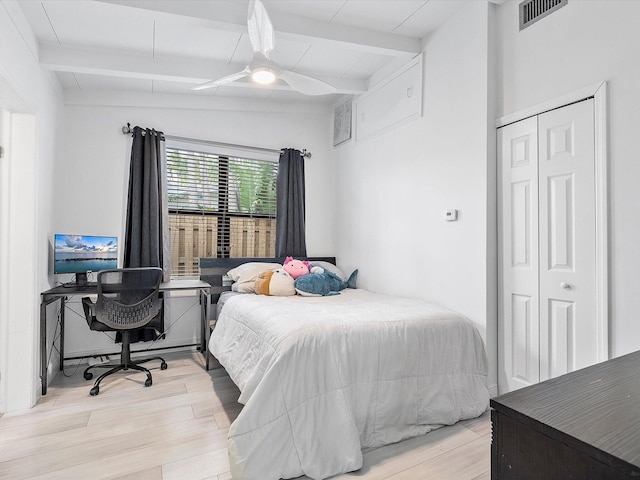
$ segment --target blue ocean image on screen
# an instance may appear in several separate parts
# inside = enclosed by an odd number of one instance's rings
[[[90,271],[96,271],[117,268],[117,237],[94,236],[62,235],[57,234],[55,237],[54,254],[54,273],[72,273]]]

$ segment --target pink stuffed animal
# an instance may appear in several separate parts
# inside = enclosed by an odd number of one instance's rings
[[[289,275],[295,279],[301,276],[309,274],[310,270],[310,264],[308,261],[304,261],[296,260],[291,257],[286,257],[283,268]]]

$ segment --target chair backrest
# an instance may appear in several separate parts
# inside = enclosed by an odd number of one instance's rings
[[[98,273],[97,282],[98,296],[94,313],[98,321],[114,329],[125,330],[139,328],[144,326],[157,316],[161,308],[161,300],[159,296],[159,288],[163,274],[162,269],[155,267],[143,267],[139,268],[131,268],[107,270]]]

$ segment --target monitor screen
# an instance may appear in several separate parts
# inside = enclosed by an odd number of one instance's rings
[[[54,243],[54,273],[57,274],[86,274],[87,271],[97,271],[117,268],[117,237],[106,236],[73,235],[55,234]]]

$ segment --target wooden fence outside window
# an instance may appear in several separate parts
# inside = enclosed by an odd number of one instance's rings
[[[275,257],[275,240],[276,218],[259,218],[228,215],[230,220],[230,226],[228,234],[218,235],[219,217],[212,215],[196,215],[169,213],[169,220],[171,271],[173,276],[199,276],[199,258],[240,257]]]

